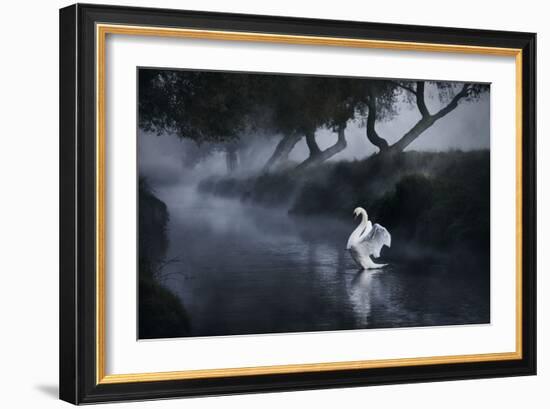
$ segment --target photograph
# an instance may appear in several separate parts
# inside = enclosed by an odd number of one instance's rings
[[[291,73],[240,72],[188,69],[180,67],[137,67],[137,119],[138,317],[138,339],[148,339],[379,329],[491,324],[490,258],[491,230],[491,137],[491,92],[491,84],[430,79],[350,77]]]
[[[31,125],[36,141],[43,142],[44,112],[59,130],[59,142],[49,156],[23,138],[26,153],[10,155],[29,172],[28,183],[14,182],[21,193],[6,203],[34,204],[45,187],[56,195],[57,217],[48,217],[40,205],[18,221],[34,216],[58,223],[59,238],[58,265],[58,289],[49,289],[20,274],[27,283],[14,287],[59,297],[59,309],[46,313],[58,322],[58,334],[45,337],[55,344],[58,359],[59,399],[76,405],[245,394],[272,401],[276,392],[306,391],[314,403],[319,389],[348,388],[348,398],[369,385],[374,404],[389,404],[382,384],[404,389],[395,405],[419,401],[425,407],[438,407],[447,396],[486,396],[481,405],[495,405],[494,399],[517,406],[543,383],[523,380],[527,388],[519,393],[512,380],[537,374],[537,159],[537,30],[545,31],[541,12],[532,24],[522,8],[489,20],[491,6],[476,5],[476,14],[463,7],[450,13],[435,4],[429,20],[418,6],[405,17],[394,15],[411,4],[398,0],[402,5],[334,6],[329,14],[304,3],[301,14],[276,4],[270,11],[255,3],[242,9],[222,7],[157,8],[124,5],[76,4],[60,7],[56,30],[59,64],[43,68],[59,75],[39,83],[58,87],[59,109],[48,103],[29,120],[29,112],[7,126]],[[38,181],[28,157],[58,158],[58,190]],[[464,380],[427,395],[420,383]],[[16,80],[9,82],[26,108],[29,95]],[[29,79],[36,77],[36,64],[21,64]],[[29,323],[43,310],[29,307]],[[19,223],[13,237],[29,236]],[[25,256],[11,257],[19,264],[31,254],[25,245]],[[37,328],[30,324],[26,338],[34,339]],[[329,406],[343,402],[340,392]],[[40,95],[51,99],[55,89]],[[463,385],[469,393],[454,393]]]

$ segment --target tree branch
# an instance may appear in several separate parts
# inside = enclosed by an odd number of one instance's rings
[[[376,102],[371,92],[370,91],[367,103],[368,109],[368,113],[366,127],[366,135],[368,140],[374,145],[379,148],[380,152],[387,150],[389,146],[386,140],[380,137],[376,131],[375,127],[376,119]]]
[[[460,100],[468,95],[470,88],[471,84],[465,83],[462,88],[460,92],[456,94],[449,104],[436,113],[434,117],[436,120],[446,115],[457,107]]]
[[[422,117],[426,118],[430,116],[430,114],[427,108],[425,101],[425,82],[423,81],[418,81],[417,83],[417,87],[416,100],[418,108],[422,116]]]
[[[286,160],[289,154],[302,136],[294,132],[293,133],[285,134],[276,146],[275,150],[265,165],[263,170],[267,172],[276,167],[282,162]]]
[[[395,143],[387,150],[390,152],[401,152],[411,143],[422,133],[434,123],[434,116],[428,117],[423,117],[407,132]]]
[[[389,151],[394,152],[401,152],[421,134],[438,120],[452,111],[458,106],[458,102],[469,94],[471,84],[464,84],[464,85],[460,92],[455,95],[448,105],[443,108],[433,115],[422,116],[422,117],[406,134],[389,148]],[[419,103],[423,103],[423,95]],[[419,104],[419,109],[422,111],[421,105]],[[419,97],[421,95],[420,91],[418,95]],[[417,104],[419,102],[417,98]],[[418,84],[420,87],[420,82]]]
[[[411,87],[404,85],[396,81],[392,80],[389,81],[389,82],[411,93],[416,95],[417,93],[418,92]]]
[[[347,143],[345,135],[345,131],[346,125],[338,126],[337,132],[338,136],[337,141],[333,145],[326,149],[321,151],[321,149],[317,155],[311,155],[304,161],[297,166],[296,170],[302,170],[314,165],[321,163],[343,150],[347,147]]]

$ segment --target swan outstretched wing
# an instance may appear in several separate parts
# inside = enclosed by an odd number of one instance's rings
[[[374,224],[368,233],[363,236],[361,240],[360,246],[364,248],[369,256],[372,255],[377,258],[380,257],[380,252],[383,246],[385,245],[389,247],[391,246],[391,236],[389,232],[382,226],[378,224]]]
[[[360,238],[364,237],[370,232],[372,228],[372,224],[370,220],[368,221],[367,222],[365,228],[360,234],[359,236]]]

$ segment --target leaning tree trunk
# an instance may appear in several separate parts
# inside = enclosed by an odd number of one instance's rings
[[[269,171],[275,168],[288,159],[288,156],[296,144],[301,138],[302,136],[296,133],[291,133],[285,135],[277,145],[273,153],[267,162],[264,166],[264,171]]]
[[[367,137],[371,143],[380,149],[380,154],[393,154],[401,152],[437,121],[458,107],[458,103],[464,98],[468,96],[471,89],[470,84],[465,83],[462,88],[447,105],[434,114],[430,113],[426,105],[425,98],[425,81],[417,81],[416,90],[406,87],[407,90],[415,95],[417,107],[421,115],[421,117],[414,126],[401,137],[397,142],[390,146],[385,139],[380,137],[375,130],[376,114],[377,110],[376,101],[372,94],[369,94],[368,103],[368,113],[366,131]]]
[[[315,131],[309,131],[305,133],[306,143],[309,150],[309,155],[310,157],[314,157],[320,155],[321,151],[316,141],[315,136]]]
[[[401,152],[416,139],[435,122],[434,117],[428,116],[424,117],[420,120],[394,144],[384,151],[383,153],[388,153],[392,154]]]
[[[311,142],[310,152],[310,156],[305,160],[297,166],[297,170],[302,170],[319,164],[327,160],[338,153],[345,149],[347,146],[345,135],[345,126],[341,126],[337,131],[338,135],[337,141],[333,145],[328,148],[324,150],[320,150],[314,138],[314,133],[313,136],[308,143],[308,148]],[[307,134],[306,139],[307,141]]]
[[[384,139],[379,136],[377,132],[375,127],[376,121],[376,111],[377,113],[376,101],[372,94],[373,93],[369,93],[368,104],[368,113],[366,127],[366,134],[367,138],[374,146],[378,147],[381,153],[382,153],[388,150],[389,146],[388,142]]]
[[[233,172],[237,169],[238,165],[238,154],[236,146],[231,145],[226,148],[226,160],[228,174]]]

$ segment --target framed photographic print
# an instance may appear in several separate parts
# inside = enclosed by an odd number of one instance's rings
[[[535,281],[536,218],[535,164],[535,34],[109,6],[75,5],[60,10],[60,171],[61,201],[60,310],[60,398],[74,404],[115,401],[536,374]]]

